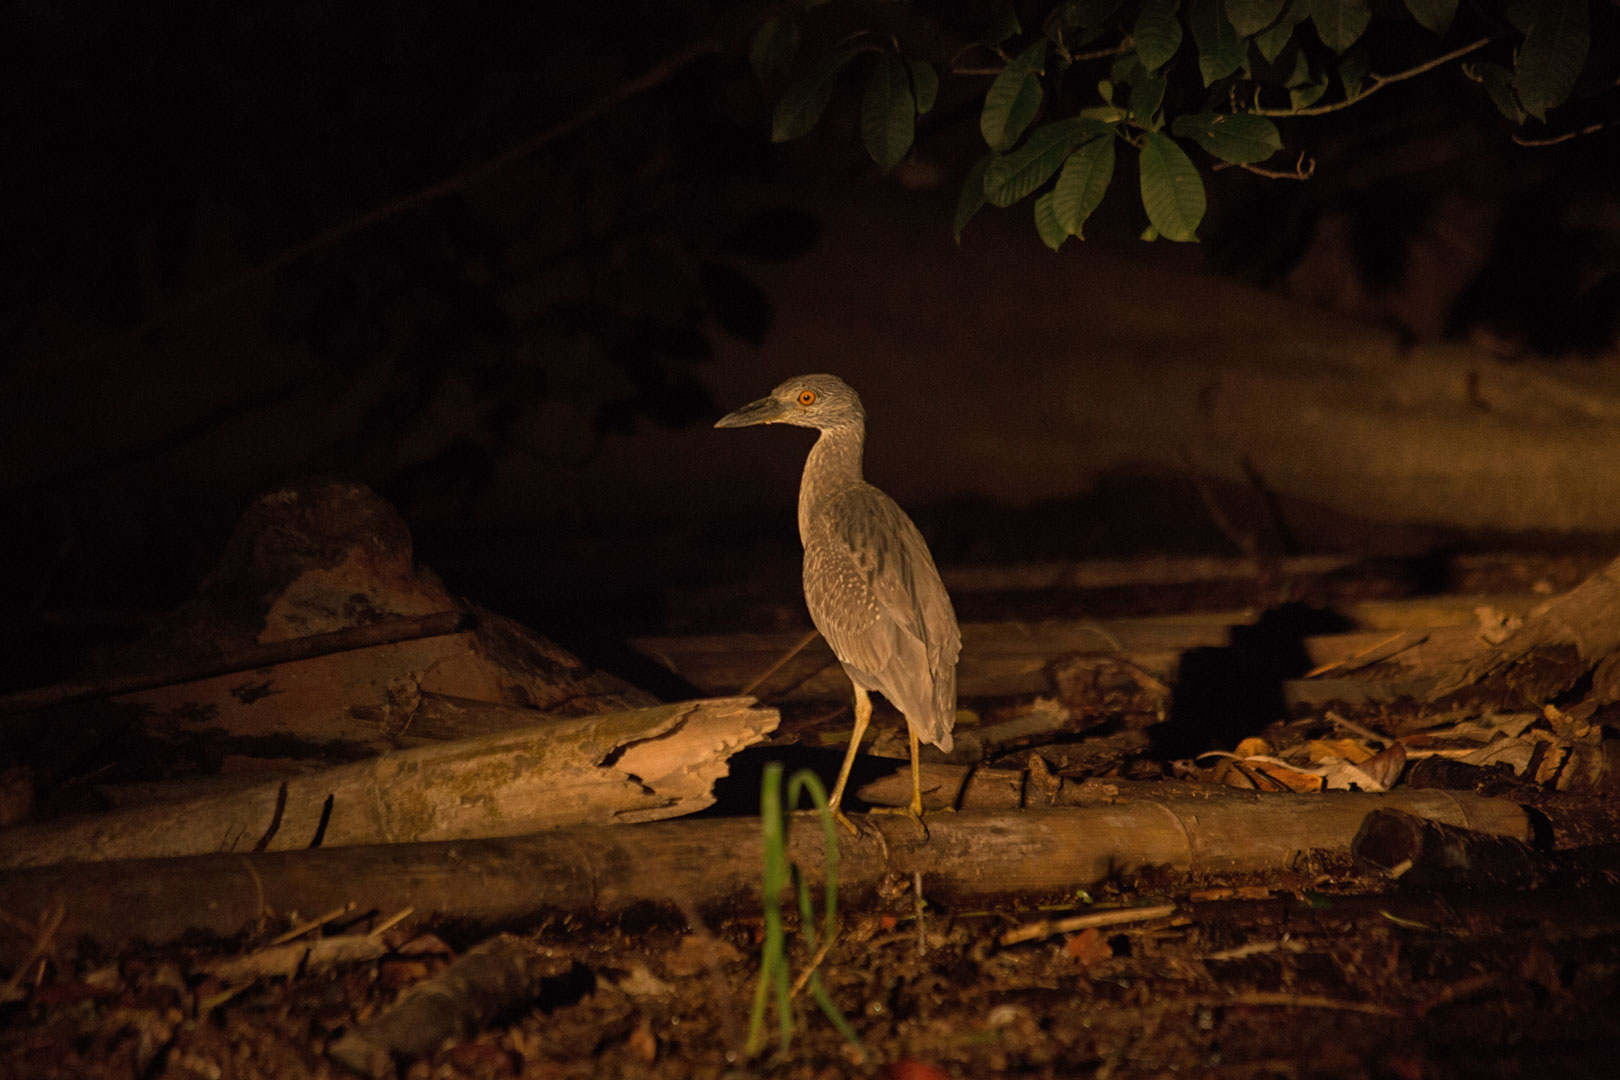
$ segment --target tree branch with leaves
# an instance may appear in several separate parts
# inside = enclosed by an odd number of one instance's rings
[[[1302,155],[1292,171],[1261,166],[1285,146],[1275,120],[1307,118],[1345,109],[1396,83],[1450,68],[1476,86],[1514,126],[1548,123],[1549,114],[1576,95],[1590,62],[1594,0],[1520,0],[1459,6],[1459,0],[1405,0],[1404,10],[1374,9],[1369,0],[1068,0],[1050,5],[1026,28],[1032,5],[1004,6],[977,36],[952,22],[960,12],[919,3],[912,13],[965,44],[952,58],[912,56],[902,35],[887,29],[859,30],[840,39],[785,87],[774,110],[773,140],[794,140],[813,130],[841,85],[860,77],[861,135],[871,159],[885,172],[903,161],[914,143],[918,121],[940,97],[939,68],[955,79],[993,76],[979,103],[979,127],[987,152],[969,167],[954,216],[956,237],[985,204],[1003,208],[1030,199],[1038,235],[1054,251],[1082,230],[1116,179],[1117,154],[1134,154],[1148,238],[1194,241],[1206,210],[1204,170],[1237,166],[1263,177],[1309,180],[1315,165]],[[776,9],[754,29],[749,56],[762,81],[786,77],[827,3],[805,0]],[[1372,70],[1382,53],[1400,61],[1385,75]],[[1616,80],[1587,79],[1602,93]],[[1614,19],[1609,8],[1599,4],[1598,18]],[[1414,47],[1431,54],[1411,63]]]

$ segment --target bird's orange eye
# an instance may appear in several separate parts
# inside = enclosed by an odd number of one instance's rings
[[[798,402],[803,406],[809,406],[815,403],[817,396],[815,392],[810,390],[803,390],[798,396]]]

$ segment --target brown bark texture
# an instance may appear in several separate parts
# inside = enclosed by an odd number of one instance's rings
[[[779,714],[746,698],[704,700],[581,718],[549,718],[517,730],[411,749],[239,791],[0,830],[0,868],[224,852],[307,848],[317,840],[329,847],[515,835],[564,825],[646,821],[690,813],[713,804],[712,783],[727,772],[730,755],[776,729]]]
[[[264,917],[331,910],[353,903],[358,911],[413,908],[418,918],[435,917],[482,925],[509,924],[560,912],[609,916],[643,904],[720,912],[753,908],[759,904],[763,842],[754,819],[696,819],[625,826],[584,825],[511,838],[136,860],[0,871],[0,909],[29,921],[63,909],[60,941],[86,936],[109,945],[133,939],[168,942],[191,930],[226,937],[254,928]],[[1386,806],[1476,831],[1528,839],[1529,823],[1518,805],[1464,793],[1408,790],[1380,795],[1345,793],[1142,799],[1067,809],[930,816],[926,833],[907,818],[871,817],[856,837],[839,837],[839,893],[858,902],[891,877],[921,873],[928,899],[950,905],[1065,894],[1116,873],[1151,866],[1206,873],[1270,870],[1290,865],[1302,852],[1317,848],[1346,852],[1367,813]],[[826,855],[820,822],[796,816],[789,831],[789,856],[813,882],[823,877]],[[0,950],[27,945],[13,934],[0,941]]]

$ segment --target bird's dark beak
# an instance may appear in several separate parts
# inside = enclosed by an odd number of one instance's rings
[[[772,397],[765,397],[750,403],[722,417],[714,426],[718,428],[731,428],[776,422],[781,420],[786,410],[781,402]]]

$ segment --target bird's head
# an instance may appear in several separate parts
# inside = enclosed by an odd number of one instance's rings
[[[814,374],[794,377],[780,384],[767,396],[729,413],[714,424],[718,428],[730,428],[771,423],[783,423],[826,430],[850,426],[864,426],[864,409],[856,392],[835,375]]]

